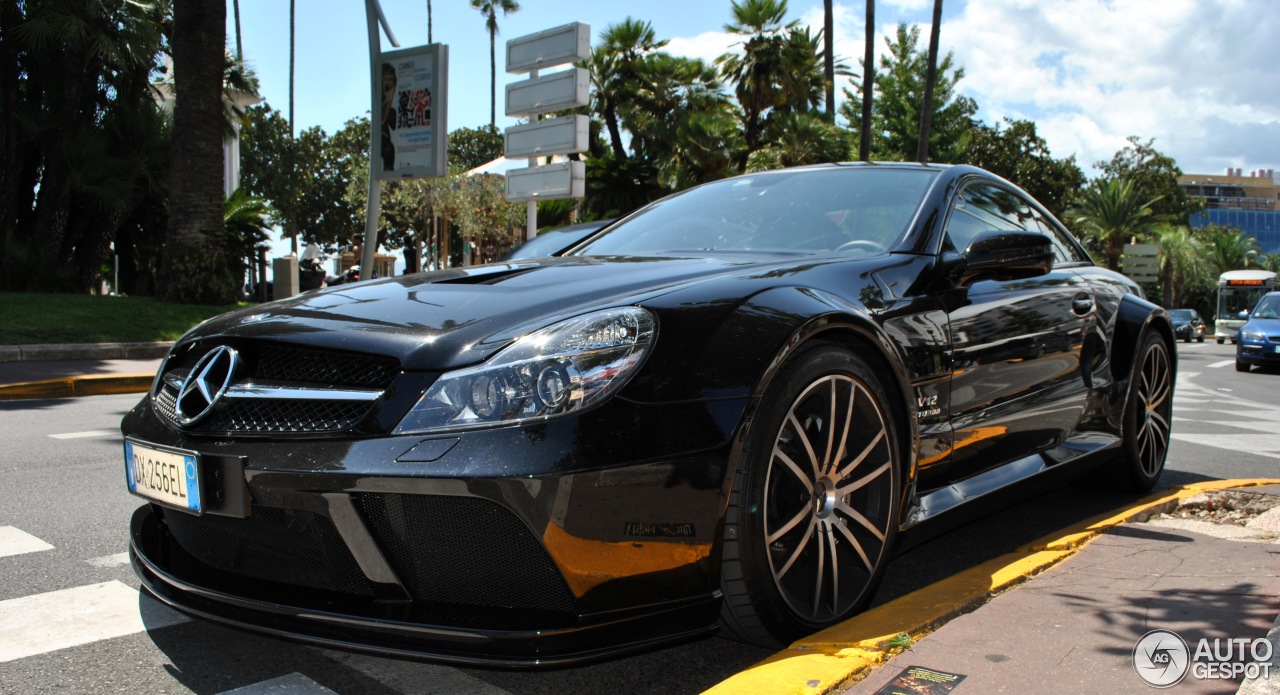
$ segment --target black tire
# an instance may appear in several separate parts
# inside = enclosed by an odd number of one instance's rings
[[[897,530],[902,477],[895,419],[886,390],[865,359],[833,345],[819,342],[803,348],[784,366],[766,390],[749,430],[727,509],[722,560],[722,625],[729,637],[773,648],[845,619],[866,607],[883,577]]]
[[[1145,492],[1153,488],[1163,472],[1169,446],[1175,376],[1168,346],[1156,332],[1149,331],[1144,334],[1135,360],[1123,413],[1123,440],[1121,451],[1112,466],[1115,487],[1124,491]]]
[[[1249,372],[1251,369],[1251,365],[1245,362],[1237,360],[1235,363],[1235,368],[1237,372]]]
[[[1197,340],[1198,343],[1203,343],[1205,342],[1205,338],[1203,336],[1199,336]]]
[[[1224,344],[1225,339],[1223,338],[1218,338],[1217,337],[1216,342],[1220,345]]]

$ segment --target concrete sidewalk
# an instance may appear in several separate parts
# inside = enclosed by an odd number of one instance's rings
[[[1215,481],[1162,492],[1132,506],[1089,521],[869,611],[802,641],[711,689],[715,693],[1094,693],[1151,693],[1155,683],[1184,675],[1169,691],[1193,693],[1280,693],[1280,649],[1275,628],[1280,602],[1280,480]],[[1269,672],[1271,678],[1244,679]]]

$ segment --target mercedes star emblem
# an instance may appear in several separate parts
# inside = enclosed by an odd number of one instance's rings
[[[230,385],[240,363],[240,358],[236,350],[228,346],[219,346],[203,356],[181,382],[176,400],[175,415],[179,424],[185,426],[193,424],[208,415]]]

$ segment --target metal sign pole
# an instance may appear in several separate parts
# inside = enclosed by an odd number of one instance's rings
[[[537,234],[537,200],[529,200],[526,205],[526,242],[535,238]],[[529,168],[537,167],[537,155],[530,155],[527,160]],[[529,72],[529,79],[536,79],[539,75],[539,71],[535,69]],[[537,122],[541,118],[540,114],[534,114],[530,116],[530,123]]]
[[[378,247],[377,234],[380,212],[381,180],[374,175],[374,165],[379,155],[379,128],[375,118],[370,119],[370,131],[368,205],[366,213],[366,224],[360,269],[360,279],[365,280],[372,278],[375,259]],[[379,24],[393,46],[398,48],[399,44],[391,30],[378,0],[365,0],[368,30],[371,86],[371,104],[378,105],[381,101],[381,56]],[[377,113],[376,105],[373,111]]]

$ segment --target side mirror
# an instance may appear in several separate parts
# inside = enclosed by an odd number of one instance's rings
[[[1052,243],[1048,236],[1038,232],[1018,231],[991,231],[978,234],[963,253],[954,259],[954,266],[951,273],[956,284],[961,286],[969,284],[979,278],[1003,281],[1037,277],[1048,273],[1052,267],[1055,259]]]
[[[1238,318],[1243,320],[1247,320],[1249,316],[1249,310],[1245,309],[1238,313]]]

